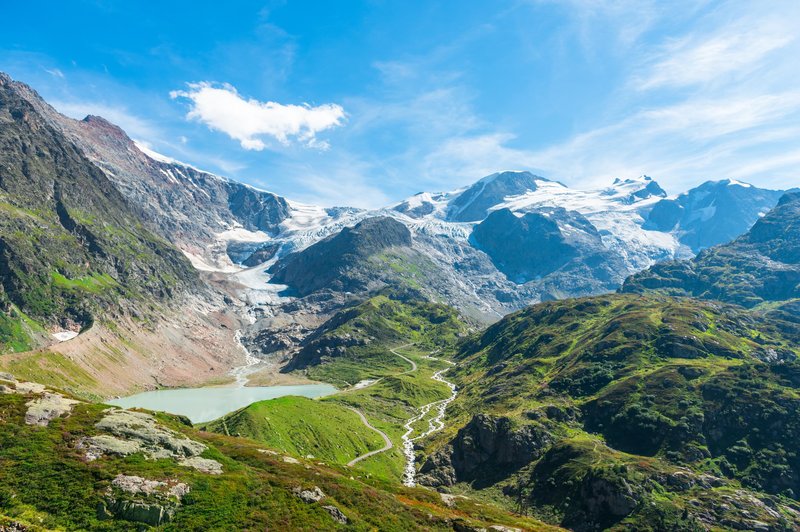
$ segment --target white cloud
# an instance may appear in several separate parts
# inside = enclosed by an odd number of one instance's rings
[[[759,62],[769,53],[784,47],[794,40],[795,36],[785,28],[771,25],[766,28],[762,27],[757,30],[744,31],[737,27],[732,27],[719,34],[701,38],[685,38],[668,44],[660,55],[660,59],[651,66],[645,75],[637,80],[638,88],[643,90],[661,87],[679,87],[710,82],[732,73],[746,73],[758,66]]]
[[[54,68],[52,69],[45,69],[45,73],[46,72],[52,76],[57,78],[64,79],[65,77],[64,73],[59,69],[58,68]]]
[[[207,82],[190,83],[187,91],[172,91],[169,95],[173,98],[184,98],[191,101],[191,108],[186,118],[203,122],[212,129],[223,132],[239,142],[244,149],[260,151],[268,147],[262,137],[271,137],[285,145],[295,139],[309,146],[324,149],[328,147],[327,142],[318,140],[315,136],[320,132],[341,125],[346,116],[343,108],[336,104],[324,104],[319,106],[284,104],[243,98],[234,87],[228,84],[218,85]]]

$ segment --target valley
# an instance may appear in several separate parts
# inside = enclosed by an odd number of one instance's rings
[[[424,192],[382,208],[322,207],[300,203],[161,156],[100,116],[76,120],[60,114],[29,87],[0,73],[0,522],[0,530],[229,530],[233,529],[476,530],[793,530],[800,527],[800,251],[800,192],[762,189],[731,179],[707,182],[672,197],[650,176],[616,180],[607,186],[583,191],[526,171],[499,171],[452,192]]]

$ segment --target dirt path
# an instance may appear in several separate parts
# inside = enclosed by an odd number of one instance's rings
[[[380,435],[383,439],[385,443],[384,447],[380,449],[371,451],[359,456],[347,463],[347,467],[351,467],[357,463],[365,459],[375,455],[389,450],[393,448],[393,444],[390,438],[382,431],[376,428],[370,424],[364,414],[360,411],[354,408],[348,407],[358,415],[365,426]]]
[[[383,448],[369,452],[355,458],[346,464],[350,467],[365,459],[375,455],[389,450],[393,448],[393,443],[389,437],[382,431],[376,428],[370,424],[364,414],[359,410],[352,407],[347,407],[351,410],[358,414],[365,426],[377,433],[381,435],[385,442],[385,446]],[[411,369],[404,371],[397,375],[402,375],[417,371],[417,364],[412,360],[397,352],[396,350],[404,348],[413,344],[408,343],[389,350],[390,352],[403,359],[411,365]],[[362,389],[373,385],[382,380],[382,378],[380,378],[356,389]]]
[[[408,370],[399,374],[399,375],[403,375],[417,371],[417,365],[414,361],[399,353],[395,350],[407,347],[413,344],[409,343],[398,347],[390,349],[390,352],[401,358],[413,366]]]

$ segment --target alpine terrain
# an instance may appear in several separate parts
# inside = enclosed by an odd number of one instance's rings
[[[760,188],[725,176],[673,195],[648,176],[617,178],[605,186],[582,190],[527,171],[500,170],[455,190],[422,192],[379,208],[308,205],[163,156],[102,116],[67,118],[26,84],[0,73],[0,530],[654,530],[799,530],[800,512],[800,192]],[[173,98],[199,90],[231,90],[199,82]],[[299,127],[298,138],[323,151],[315,136]],[[248,102],[267,114],[282,104]],[[305,104],[292,112],[336,109]],[[236,139],[244,146],[261,146],[250,137]]]

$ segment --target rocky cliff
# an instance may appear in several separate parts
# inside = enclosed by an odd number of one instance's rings
[[[107,176],[88,160],[80,149],[47,121],[19,92],[16,84],[4,75],[0,75],[0,247],[0,320],[3,324],[0,344],[13,349],[31,347],[23,338],[40,328],[79,330],[92,324],[98,314],[106,311],[121,312],[142,316],[150,302],[166,301],[196,285],[196,273],[177,249],[145,228],[144,224]]]

